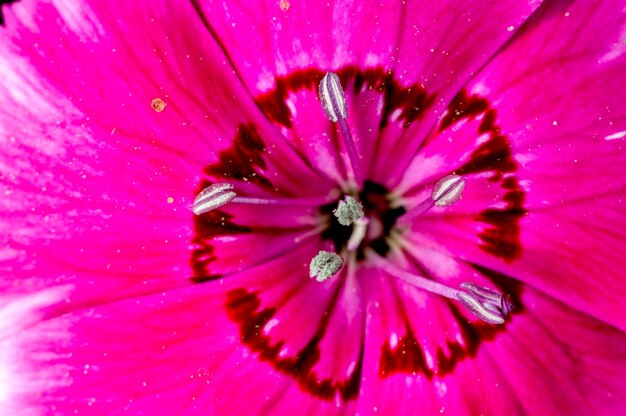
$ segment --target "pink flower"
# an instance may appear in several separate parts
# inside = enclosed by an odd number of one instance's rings
[[[622,102],[626,81],[626,5],[625,1],[421,2],[378,3],[278,1],[267,3],[195,1],[77,2],[25,0],[2,6],[4,27],[0,27],[0,237],[0,408],[3,414],[460,414],[619,414],[626,411],[626,342],[624,228],[626,110]],[[327,71],[336,73],[346,94],[348,119],[331,124],[320,104],[317,87]],[[191,209],[195,197],[212,183],[226,183],[219,193],[231,202],[195,217]],[[357,222],[343,227],[333,216],[340,200],[353,211],[346,215]],[[452,192],[432,187],[450,174]],[[336,101],[326,111],[342,112]]]

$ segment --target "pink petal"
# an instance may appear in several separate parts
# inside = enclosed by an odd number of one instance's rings
[[[453,256],[500,271],[540,290],[578,310],[621,328],[626,326],[620,307],[626,295],[626,290],[622,283],[625,266],[621,253],[625,244],[622,237],[603,225],[605,222],[617,224],[626,220],[622,212],[600,210],[591,203],[587,205],[577,204],[554,211],[531,212],[520,221],[520,252],[513,262],[506,262],[494,256],[489,247],[480,237],[490,228],[478,216],[450,217],[445,220],[425,220],[415,225],[431,240],[436,241],[435,247],[445,247]],[[585,213],[590,216],[595,215],[594,220],[581,225],[575,218]],[[503,239],[498,244],[507,244],[507,240]]]
[[[439,175],[455,169],[468,177],[468,193],[446,213],[435,210],[416,221],[405,250],[418,261],[417,270],[453,286],[469,278],[480,284],[504,280],[503,272],[527,284],[519,310],[505,326],[486,329],[447,301],[426,296],[371,269],[359,269],[358,278],[344,273],[320,285],[306,276],[307,261],[325,244],[302,236],[312,230],[314,209],[308,207],[248,210],[236,205],[216,212],[213,223],[190,216],[189,204],[204,182],[231,179],[248,195],[325,196],[344,174],[334,130],[316,118],[314,89],[290,96],[297,104],[290,131],[265,121],[246,88],[255,96],[270,87],[276,74],[313,65],[293,45],[299,37],[312,48],[318,39],[285,18],[267,31],[244,18],[267,15],[267,8],[245,14],[232,4],[212,7],[209,24],[233,13],[242,33],[267,36],[276,44],[266,63],[284,65],[257,78],[246,66],[246,52],[254,68],[264,68],[264,55],[244,44],[222,39],[244,81],[241,86],[228,60],[206,32],[240,34],[227,26],[205,27],[191,6],[166,8],[152,2],[133,13],[108,5],[59,6],[58,13],[46,4],[11,6],[7,21],[14,30],[2,35],[0,66],[10,85],[0,89],[0,103],[16,112],[0,117],[0,175],[1,191],[13,198],[2,203],[0,270],[14,279],[0,279],[6,298],[0,309],[0,343],[6,353],[0,364],[0,380],[17,380],[0,395],[4,412],[113,413],[324,413],[490,413],[525,414],[618,413],[623,405],[624,334],[610,326],[622,327],[621,236],[604,223],[621,224],[624,218],[618,199],[625,186],[601,178],[620,176],[623,117],[615,99],[580,88],[593,116],[565,107],[569,122],[552,136],[545,119],[569,90],[555,90],[554,105],[527,110],[513,95],[535,98],[507,67],[526,47],[538,54],[539,65],[545,65],[535,37],[542,29],[532,23],[468,88],[468,93],[486,96],[498,115],[497,124],[507,136],[506,158],[489,162],[516,165],[478,170],[471,164],[484,143],[475,134],[489,114],[472,115],[446,127],[452,105],[430,137],[425,135],[454,93],[511,35],[490,22],[522,23],[535,4],[515,7],[471,5],[459,22],[458,15],[437,10],[384,10],[417,23],[429,36],[401,38],[396,55],[388,31],[372,42],[354,41],[355,50],[347,50],[346,33],[362,33],[378,13],[344,9],[363,20],[342,19],[310,5],[307,16],[339,27],[346,46],[320,67],[342,66],[344,61],[395,67],[397,78],[437,89],[438,99],[428,116],[405,131],[393,123],[385,127],[380,142],[369,132],[381,125],[365,93],[350,106],[364,160],[383,160],[371,170],[382,183],[402,186],[418,202]],[[618,92],[621,44],[599,57],[603,41],[571,59],[591,68]],[[421,140],[426,137],[420,161],[433,168],[418,177],[402,176]],[[454,58],[409,60],[424,55],[432,38]],[[520,194],[513,228],[497,220]],[[163,113],[148,108],[156,90],[168,101]],[[458,39],[472,27],[484,29],[475,45]],[[560,29],[559,13],[546,9],[545,19]],[[607,26],[607,34],[623,27],[620,15]],[[525,117],[533,117],[538,137],[529,135]],[[601,6],[591,20],[616,16]],[[454,141],[449,153],[440,151],[437,140]],[[595,120],[605,110],[613,132]],[[214,281],[189,287],[189,277]],[[594,145],[583,148],[582,131]],[[439,76],[443,68],[451,73],[451,81]],[[393,26],[408,34],[408,23]],[[509,239],[521,249],[510,253]],[[606,169],[595,158],[615,164]],[[108,61],[94,69],[92,60]],[[102,78],[116,88],[102,88]],[[581,172],[590,182],[580,185]],[[197,85],[207,89],[196,96]]]
[[[0,362],[0,414],[24,414],[26,408],[34,414],[43,414],[46,409],[44,404],[31,402],[31,398],[58,386],[64,386],[68,384],[64,373],[66,368],[62,365],[43,366],[35,370],[32,363],[26,363],[24,359],[37,350],[39,359],[46,360],[53,360],[56,354],[49,349],[49,341],[53,339],[62,343],[66,338],[69,323],[65,321],[56,322],[44,338],[39,330],[35,329],[45,316],[45,309],[54,304],[64,301],[72,288],[58,286],[33,293],[22,295],[15,299],[11,299],[4,295],[0,304],[0,348],[3,352]]]
[[[626,387],[623,377],[626,366],[626,336],[624,332],[573,310],[564,304],[531,289],[524,292],[524,301],[529,310],[511,323],[509,330],[486,349],[484,357],[491,356],[491,365],[479,356],[476,364],[484,367],[498,367],[505,381],[515,392],[527,414],[618,414],[623,412]],[[495,407],[503,403],[494,403]]]
[[[434,77],[441,79],[433,82],[445,86],[447,74],[437,74],[443,67],[461,83],[461,73],[470,74],[472,69],[467,66],[472,60],[476,66],[482,62],[511,36],[514,31],[538,5],[537,1],[466,5],[454,3],[420,4],[398,2],[379,7],[357,3],[325,5],[314,3],[284,1],[250,7],[245,3],[222,5],[210,0],[198,2],[205,17],[230,55],[231,60],[253,93],[258,94],[272,87],[274,77],[309,67],[336,68],[351,65],[363,68],[380,66],[393,69],[414,83],[419,75],[423,83]],[[469,33],[474,37],[473,42],[465,42]],[[449,13],[451,7],[455,7],[455,13]]]
[[[28,380],[38,374],[45,379],[22,394],[11,396],[13,406],[52,408],[62,414],[75,412],[106,413],[116,412],[177,414],[198,412],[225,413],[255,413],[274,408],[293,413],[302,408],[336,412],[335,391],[358,393],[359,367],[364,318],[358,287],[337,279],[322,285],[306,277],[306,265],[294,260],[316,252],[312,244],[291,256],[282,256],[253,270],[234,275],[218,284],[204,284],[127,299],[69,313],[27,328],[12,336],[10,345],[21,345],[24,349],[7,376]],[[357,384],[337,390],[333,383],[351,379],[351,374],[357,374]],[[43,383],[47,386],[43,394],[37,388]],[[316,349],[307,350],[309,345],[317,345]],[[352,334],[348,339],[338,334]]]
[[[487,413],[482,392],[478,391],[476,403],[469,403],[475,393],[473,389],[480,389],[483,383],[476,383],[477,376],[467,377],[468,369],[475,366],[473,359],[462,360],[454,366],[453,373],[439,374],[441,363],[438,356],[431,356],[422,344],[431,328],[436,329],[440,323],[429,304],[428,318],[419,320],[417,316],[411,325],[403,320],[412,317],[398,301],[398,294],[387,276],[381,276],[377,279],[367,280],[367,291],[370,295],[366,328],[365,355],[368,365],[364,370],[362,394],[359,398],[358,411],[363,414],[373,413],[390,414],[434,414],[450,412],[454,414],[462,414]],[[515,405],[500,408],[507,413],[515,412]],[[449,341],[454,342],[457,335],[451,332]],[[454,357],[456,353],[448,351],[444,354]],[[414,301],[414,306],[420,307],[420,300]],[[464,383],[465,378],[473,380],[473,383]],[[440,331],[440,336],[445,336],[445,332]]]
[[[189,251],[193,234],[193,215],[189,208],[200,187],[205,167],[214,177],[228,174],[227,159],[232,154],[233,138],[257,132],[273,150],[262,155],[267,164],[260,174],[270,177],[280,194],[310,196],[329,190],[329,184],[301,160],[265,120],[226,63],[222,52],[190,5],[164,4],[152,1],[129,4],[20,2],[4,8],[8,27],[0,32],[0,67],[6,81],[0,87],[0,105],[9,111],[0,113],[0,190],[2,194],[0,228],[2,247],[0,269],[14,277],[0,282],[2,290],[27,291],[53,284],[71,283],[82,288],[72,302],[95,302],[187,284],[192,274]],[[160,98],[168,105],[159,113],[150,108],[152,99]],[[311,183],[305,190],[301,185],[303,180]]]
[[[565,305],[549,298],[532,289],[523,291],[523,302],[529,307],[512,318],[504,331],[496,333],[492,339],[484,341],[472,357],[458,360],[452,372],[440,371],[429,374],[429,359],[424,348],[416,347],[415,341],[406,339],[407,327],[398,317],[402,315],[391,285],[383,279],[368,279],[366,293],[378,295],[368,303],[368,318],[366,327],[365,356],[367,361],[376,364],[365,367],[362,391],[358,405],[358,413],[378,412],[384,414],[421,414],[450,413],[464,415],[481,414],[568,414],[580,412],[587,414],[611,414],[620,412],[626,387],[622,380],[626,351],[623,346],[625,335],[614,328],[577,312]],[[424,334],[439,323],[431,322],[436,314],[429,313],[429,318],[413,323],[411,329],[421,347]],[[469,332],[463,331],[459,339],[472,343]]]
[[[437,98],[433,106],[426,99],[420,109],[424,114],[405,132],[400,123],[391,123],[378,135],[381,113],[373,117],[367,112],[362,113],[358,108],[350,123],[358,134],[355,140],[362,145],[366,165],[370,165],[369,152],[377,151],[376,165],[369,167],[373,180],[388,185],[401,174],[414,155],[421,141],[454,95],[467,81],[514,33],[538,5],[539,1],[487,3],[427,3],[400,2],[377,7],[358,3],[325,5],[295,1],[284,1],[252,7],[246,4],[230,3],[225,6],[213,0],[199,2],[205,17],[250,91],[257,96],[283,84],[281,77],[298,70],[320,69],[324,71],[357,68],[377,69],[386,73],[391,72],[403,87],[416,91],[422,87],[428,95]],[[297,129],[291,139],[296,142],[302,137],[310,138],[314,144],[324,144],[328,124],[313,93],[307,100],[293,95],[290,101],[296,105],[297,113],[291,112],[288,118]],[[269,117],[281,103],[268,102],[262,98],[260,105]],[[323,166],[322,160],[331,160],[321,154],[308,153],[312,160]],[[369,108],[382,107],[370,102]],[[378,100],[390,99],[379,94]],[[393,92],[387,84],[384,91]],[[332,152],[333,146],[326,143]],[[386,117],[397,117],[392,113]]]
[[[605,2],[597,6],[580,3],[564,5],[553,3],[547,4],[510,45],[487,66],[468,87],[467,97],[475,96],[486,97],[495,112],[495,123],[506,141],[512,167],[487,168],[477,176],[496,178],[493,184],[473,182],[469,177],[463,200],[449,211],[465,215],[445,221],[427,222],[415,226],[452,251],[454,255],[508,274],[579,310],[622,329],[626,329],[626,321],[620,307],[626,298],[626,290],[622,282],[626,264],[623,257],[624,239],[618,230],[626,221],[621,196],[626,188],[623,167],[626,163],[621,132],[626,131],[626,113],[620,96],[614,92],[623,89],[626,60],[622,39],[626,25],[626,17],[619,2]],[[484,113],[461,121],[457,126],[430,137],[423,160],[430,160],[435,172],[466,169],[469,154],[480,146],[476,132],[488,116]],[[511,205],[513,191],[505,186],[507,180],[515,181],[519,203],[517,209]],[[494,252],[496,245],[503,249],[510,245],[519,247],[511,257]],[[504,173],[509,179],[500,180],[495,177]],[[499,216],[484,217],[489,210]]]

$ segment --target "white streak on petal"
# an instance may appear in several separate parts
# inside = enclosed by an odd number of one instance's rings
[[[618,58],[626,52],[626,25],[623,25],[621,29],[622,29],[618,37],[611,42],[610,48],[597,62],[601,64],[607,63],[614,60]]]
[[[396,333],[395,332],[391,334],[389,342],[390,347],[392,350],[396,348],[398,344],[398,337]]]
[[[272,89],[274,85],[275,80],[274,79],[274,74],[266,68],[262,68],[259,73],[257,80],[256,86],[257,90],[261,92],[265,92]]]
[[[92,39],[96,39],[99,35],[104,36],[105,32],[95,14],[86,4],[78,2],[69,2],[65,0],[53,0],[54,5],[69,28],[83,39],[89,38]]]
[[[274,328],[279,322],[279,320],[274,318],[267,322],[267,323],[264,327],[263,331],[265,335],[269,334],[273,327]]]
[[[439,380],[435,380],[435,387],[438,397],[442,398],[446,396],[447,390],[447,386],[445,382]]]
[[[35,405],[32,400],[37,395],[55,388],[68,385],[70,381],[66,378],[67,366],[52,364],[60,359],[51,347],[52,343],[57,344],[66,343],[70,339],[69,320],[60,318],[42,322],[46,308],[64,301],[72,290],[72,286],[58,286],[30,294],[20,295],[0,301],[0,374],[0,415],[14,415],[45,414],[46,410]]]
[[[613,140],[624,138],[626,135],[626,131],[621,131],[616,133],[608,135],[604,138],[604,139],[608,141]]]

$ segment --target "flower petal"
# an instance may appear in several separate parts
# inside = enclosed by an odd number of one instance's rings
[[[204,176],[222,177],[230,172],[224,164],[246,153],[245,143],[255,132],[272,151],[263,153],[266,177],[279,177],[273,184],[280,193],[314,196],[329,186],[298,157],[267,122],[228,65],[223,54],[191,5],[166,2],[101,3],[28,1],[5,7],[7,28],[0,31],[0,68],[5,80],[0,89],[0,143],[0,184],[2,216],[0,220],[0,269],[14,277],[11,281],[3,278],[0,285],[6,291],[29,291],[50,285],[70,283],[83,288],[72,298],[76,305],[184,285],[193,274],[190,263],[190,248],[193,237],[193,215],[189,209]],[[151,101],[157,98],[163,101],[166,108],[152,108]],[[303,179],[311,184],[304,190],[301,185]]]
[[[244,2],[231,2],[227,5],[211,0],[201,0],[196,2],[214,33],[229,54],[232,61],[248,87],[256,95],[272,87],[274,77],[285,75],[296,70],[311,67],[331,69],[350,65],[362,68],[381,66],[403,75],[409,83],[419,81],[431,84],[432,77],[439,86],[447,84],[446,77],[452,73],[460,80],[459,73],[471,74],[468,64],[480,65],[500,46],[505,42],[540,2],[536,1],[491,3],[479,2],[471,5],[443,2],[424,4],[399,1],[379,6],[361,2],[339,2],[327,5],[304,1],[259,2],[255,8]],[[474,37],[470,43],[466,41],[469,33]],[[446,74],[440,74],[442,68],[447,68]],[[451,7],[455,7],[455,13],[449,13]]]
[[[493,5],[489,3],[466,5],[467,9],[447,14],[448,4],[426,5],[403,2],[375,10],[358,3],[341,3],[326,7],[286,1],[251,8],[246,4],[231,3],[224,5],[207,2],[196,2],[204,14],[207,24],[229,53],[229,58],[267,116],[274,121],[292,144],[326,176],[338,180],[342,177],[341,160],[336,157],[341,145],[337,143],[335,126],[329,125],[321,110],[316,91],[317,84],[327,69],[345,73],[342,77],[349,94],[350,121],[368,176],[382,184],[391,186],[413,157],[420,143],[448,102],[473,73],[506,41],[537,6],[538,2]],[[368,82],[372,74],[363,74],[363,69],[381,73],[375,83]],[[397,21],[397,34],[387,22]],[[464,42],[468,32],[475,38],[473,42]],[[367,41],[358,39],[360,33],[367,34]],[[332,42],[327,42],[325,34],[331,34]],[[303,19],[311,24],[305,26],[299,24]],[[359,72],[355,81],[351,82],[355,71]]]
[[[376,295],[370,297],[366,329],[365,360],[378,365],[365,366],[362,391],[357,410],[361,413],[372,412],[402,414],[430,414],[451,412],[459,415],[486,414],[569,414],[581,411],[586,414],[605,414],[618,413],[624,405],[624,383],[621,376],[624,370],[626,350],[623,346],[626,336],[623,332],[573,310],[566,305],[552,299],[531,288],[523,291],[523,299],[528,308],[515,316],[506,325],[506,329],[485,342],[467,358],[456,362],[453,372],[424,373],[424,368],[428,368],[428,358],[424,353],[422,336],[407,341],[399,336],[407,331],[405,324],[396,318],[402,314],[391,286],[380,279],[368,279],[366,293]],[[428,333],[432,320],[423,320],[413,323],[411,329],[416,334]],[[397,352],[395,360],[381,360],[381,351]],[[389,368],[400,368],[404,370],[389,373]]]
[[[338,70],[343,68],[376,69],[392,74],[402,87],[411,89],[407,95],[413,98],[417,91],[423,89],[427,95],[416,103],[411,127],[405,132],[405,122],[394,113],[384,114],[380,109],[376,119],[379,128],[384,128],[379,137],[371,134],[372,117],[368,114],[361,114],[362,119],[350,123],[361,133],[355,140],[367,143],[363,148],[377,150],[376,166],[368,166],[373,180],[389,187],[406,168],[424,138],[448,103],[469,78],[508,40],[538,5],[539,1],[516,2],[430,3],[400,2],[376,6],[360,2],[342,2],[326,5],[297,1],[263,2],[252,8],[248,3],[231,2],[226,5],[210,0],[197,2],[211,28],[229,54],[231,61],[253,95],[258,96],[282,83],[280,78],[296,71],[309,69]],[[318,137],[327,132],[318,128],[301,114],[314,115],[325,121],[316,100],[294,99],[298,116],[306,120],[295,139],[305,136]],[[384,88],[388,94],[379,105],[369,103],[369,107],[385,108],[382,102],[397,99],[389,84]],[[259,105],[270,115],[277,108],[262,101]],[[380,117],[390,118],[395,122],[388,125]],[[428,97],[436,98],[432,107]],[[370,160],[366,153],[365,162]]]
[[[478,74],[468,87],[468,92],[481,94],[494,104],[498,126],[509,139],[516,159],[522,165],[520,179],[525,181],[530,189],[527,204],[530,208],[558,209],[565,203],[581,203],[589,200],[623,192],[625,188],[623,166],[626,155],[622,150],[626,127],[626,113],[622,101],[615,91],[623,88],[625,84],[622,74],[626,68],[626,13],[620,1],[608,1],[598,5],[576,2],[569,4],[550,2],[540,9],[509,46]],[[522,60],[518,59],[521,53],[528,58]]]
[[[467,120],[450,136],[467,144],[465,129],[471,129],[477,138],[479,127],[489,116],[507,142],[514,166],[509,169],[487,169],[487,175],[512,175],[518,187],[521,205],[516,212],[504,208],[506,197],[490,198],[486,187],[474,192],[471,179],[465,189],[469,208],[478,208],[483,198],[483,207],[499,209],[500,233],[497,241],[505,244],[511,230],[519,234],[520,252],[506,264],[478,250],[477,244],[484,248],[484,240],[476,239],[491,225],[481,221],[484,211],[445,221],[423,223],[420,227],[460,257],[512,276],[577,309],[622,329],[626,329],[626,320],[620,308],[626,299],[623,277],[626,263],[621,253],[626,249],[623,236],[618,230],[626,221],[621,198],[626,188],[624,139],[619,137],[626,128],[626,113],[620,96],[614,92],[624,89],[626,14],[622,3],[609,1],[601,4],[548,2],[509,45],[469,84],[467,96],[483,96],[490,102],[495,112],[475,120]],[[503,181],[493,187],[503,187],[495,195],[508,193]],[[508,202],[513,201],[515,195],[510,194]],[[451,162],[450,169],[460,168]]]
[[[484,357],[491,356],[491,365],[481,358],[477,359],[477,365],[499,369],[505,381],[515,392],[527,414],[564,414],[581,413],[593,415],[620,414],[626,404],[626,384],[622,376],[626,370],[626,333],[573,310],[567,305],[542,294],[531,288],[524,292],[524,301],[529,310],[512,322],[506,332],[486,349]]]
[[[73,311],[62,316],[40,322],[8,335],[5,341],[24,349],[13,365],[0,367],[19,387],[37,374],[44,380],[17,395],[11,391],[10,404],[23,409],[52,408],[62,414],[83,411],[108,414],[117,412],[146,413],[164,412],[174,414],[199,412],[232,413],[260,412],[275,408],[293,412],[303,408],[337,412],[336,400],[355,403],[353,399],[358,392],[362,360],[361,350],[364,318],[358,287],[338,279],[321,284],[307,277],[307,265],[295,260],[315,252],[314,242],[290,256],[282,256],[255,269],[237,274],[221,281],[170,290]],[[46,386],[44,394],[37,388]],[[347,339],[339,334],[352,334]]]

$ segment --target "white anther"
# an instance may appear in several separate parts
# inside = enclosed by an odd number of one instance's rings
[[[343,264],[343,260],[337,253],[321,250],[311,261],[309,274],[311,278],[316,278],[317,282],[322,282],[337,273],[341,268]]]
[[[478,299],[471,295],[464,292],[459,292],[457,296],[460,302],[471,312],[480,319],[487,323],[494,324],[501,324],[505,322],[505,320],[498,312],[490,310],[481,303]]]
[[[480,286],[470,282],[464,282],[459,286],[468,292],[459,291],[457,295],[458,299],[474,314],[482,320],[489,323],[495,324],[499,324],[503,323],[508,315],[513,309],[508,297],[498,292],[486,287]]]
[[[324,77],[319,84],[319,94],[323,109],[330,121],[336,122],[340,119],[346,119],[348,115],[348,110],[346,97],[339,78],[336,74],[328,72]]]
[[[446,207],[451,205],[460,199],[466,183],[466,179],[458,175],[448,175],[441,179],[434,187],[431,195],[435,205],[439,207]]]
[[[233,190],[233,185],[229,183],[215,183],[201,191],[195,199],[192,208],[195,215],[200,215],[220,207],[233,200],[236,196],[236,194]]]
[[[341,225],[348,226],[355,222],[364,216],[363,207],[361,203],[351,196],[345,196],[345,198],[339,201],[337,208],[333,212],[338,221]]]

